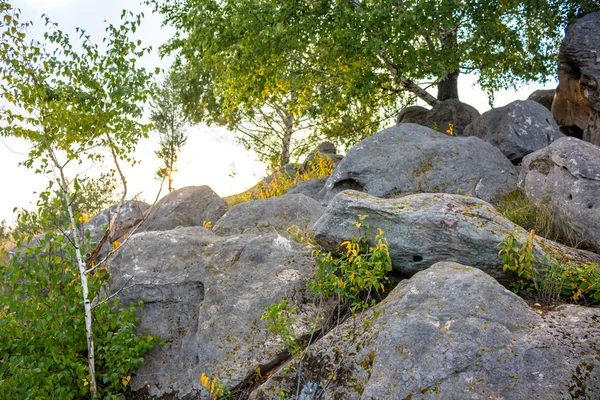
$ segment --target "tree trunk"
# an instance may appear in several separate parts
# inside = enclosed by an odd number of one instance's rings
[[[458,66],[454,68],[450,68],[451,72],[439,80],[437,85],[438,91],[438,100],[442,101],[452,99],[459,99],[458,90],[458,77],[460,72]],[[456,56],[458,49],[457,31],[453,30],[446,33],[442,33],[441,37],[442,45],[442,51],[451,59]],[[458,63],[458,59],[454,61]]]
[[[284,135],[282,141],[282,146],[280,162],[280,166],[283,166],[289,163],[290,159],[290,149],[291,141],[293,133],[294,125],[294,116],[288,111],[286,111],[284,120],[285,130]]]
[[[437,83],[438,93],[437,97],[439,101],[443,101],[451,99],[459,99],[458,90],[458,81],[459,71],[455,71],[449,74]]]
[[[64,167],[60,165],[52,149],[47,150],[54,165],[53,170],[57,178],[67,209],[72,230],[72,236],[75,249],[75,253],[80,275],[80,280],[82,287],[82,293],[84,308],[84,316],[88,354],[87,354],[90,379],[89,385],[91,390],[92,398],[97,398],[94,346],[92,324],[92,315],[91,302],[88,295],[88,281],[86,271],[86,264],[84,261],[82,251],[82,241],[79,235],[72,206],[68,184],[64,172]]]

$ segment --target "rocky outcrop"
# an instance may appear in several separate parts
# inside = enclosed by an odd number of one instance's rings
[[[437,192],[471,194],[487,201],[495,201],[516,188],[517,174],[513,165],[499,150],[490,144],[476,137],[453,137],[416,124],[408,124],[402,123],[365,139],[353,147],[335,170],[325,186],[327,201],[337,193],[346,189],[360,190],[378,197],[396,197],[412,193],[426,192]]]
[[[279,235],[220,237],[201,227],[186,227],[164,232],[157,231],[135,234],[116,253],[110,264],[110,293],[118,293],[122,306],[145,299],[145,303],[138,313],[140,320],[138,331],[161,336],[166,345],[156,348],[146,355],[144,364],[129,383],[133,391],[146,388],[149,395],[155,398],[164,398],[188,395],[194,398],[206,398],[207,394],[201,386],[199,378],[203,373],[216,378],[227,387],[232,388],[253,374],[257,366],[265,370],[283,357],[279,341],[267,335],[266,323],[260,319],[266,307],[287,298],[291,306],[296,305],[299,312],[297,323],[294,328],[300,338],[307,330],[306,321],[313,320],[316,307],[304,298],[306,280],[312,277],[315,267],[310,250]]]
[[[461,102],[457,99],[449,99],[441,102],[435,105],[429,110],[423,107],[417,106],[407,107],[398,114],[396,121],[398,123],[414,123],[431,128],[436,126],[439,131],[444,133],[450,131],[450,124],[453,124],[452,131],[454,135],[462,135],[464,128],[480,116],[479,112],[473,107],[467,104]]]
[[[565,133],[595,144],[600,146],[600,10],[587,15],[571,23],[567,28],[565,38],[561,45],[558,60],[558,72],[559,84],[552,108],[553,115]]]
[[[525,101],[515,101],[503,107],[495,108],[486,112],[465,128],[463,136],[476,136],[498,147],[507,158],[514,164],[520,164],[524,156],[535,151],[547,146],[555,140],[563,136],[551,113],[540,104],[531,100]]]
[[[226,204],[209,186],[193,186],[180,189],[168,194],[159,201],[153,208],[146,220],[138,229],[139,232],[157,230],[161,231],[173,229],[182,226],[202,226],[204,222],[215,222],[223,216],[227,208]]]
[[[350,319],[309,348],[300,370],[282,368],[250,396],[252,400],[274,399],[279,392],[296,394],[307,399],[316,393],[325,398],[354,400],[365,399],[583,399],[600,398],[600,310],[568,305],[549,313],[538,313],[528,307],[523,301],[480,270],[454,263],[445,262],[437,264],[398,285],[383,302],[358,317]]]
[[[295,226],[303,230],[311,230],[314,222],[322,215],[324,208],[315,200],[302,194],[286,194],[286,195],[238,204],[231,208],[214,226],[213,231],[219,235],[223,236],[247,233],[277,233],[287,236],[289,227]]]
[[[329,251],[339,251],[340,244],[360,234],[355,225],[359,219],[358,215],[365,215],[372,231],[382,230],[389,243],[389,250],[394,270],[410,275],[428,268],[438,261],[453,261],[478,268],[496,278],[505,277],[502,259],[498,256],[499,244],[506,240],[508,234],[517,233],[524,244],[528,235],[526,231],[500,215],[491,205],[479,199],[457,195],[439,194],[415,194],[396,199],[382,199],[354,191],[343,191],[332,200],[321,218],[315,223],[314,232],[317,243]],[[551,257],[583,262],[600,262],[600,256],[587,252],[575,250],[537,236],[534,241],[534,255],[540,260]]]
[[[525,157],[519,179],[519,185],[530,200],[552,209],[555,222],[560,225],[564,225],[571,229],[584,243],[593,248],[596,252],[600,252],[600,147],[594,145],[575,138],[567,137],[556,141],[551,145]]]
[[[550,89],[548,90],[537,90],[530,94],[527,100],[531,100],[536,102],[542,105],[551,112],[554,99],[556,91],[555,89]]]

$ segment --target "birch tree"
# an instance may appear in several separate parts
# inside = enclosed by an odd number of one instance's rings
[[[81,220],[73,208],[73,197],[79,188],[78,180],[68,175],[81,162],[101,162],[105,155],[109,156],[123,183],[123,200],[127,193],[125,178],[121,172],[120,162],[131,161],[129,156],[140,139],[147,136],[148,126],[138,122],[148,95],[152,74],[137,66],[137,60],[150,50],[128,37],[128,33],[135,32],[141,21],[141,16],[123,11],[121,25],[108,24],[102,50],[83,29],[76,29],[77,39],[73,40],[46,16],[44,20],[46,30],[41,41],[27,38],[27,30],[32,24],[19,22],[20,12],[4,0],[0,5],[0,94],[7,105],[0,111],[0,135],[26,139],[30,144],[30,152],[23,164],[39,173],[48,175],[61,194],[71,230],[65,235],[60,236],[72,250],[78,275],[87,346],[88,377],[84,380],[94,398],[98,393],[94,339],[92,296],[89,291],[91,278],[96,284],[100,266],[87,257],[80,229]],[[14,285],[5,291],[17,290],[20,286]],[[101,382],[109,382],[111,378],[106,375]]]

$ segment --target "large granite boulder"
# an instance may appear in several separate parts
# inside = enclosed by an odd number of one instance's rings
[[[280,342],[267,335],[266,321],[260,319],[267,305],[278,303],[284,298],[300,312],[294,329],[300,338],[310,330],[306,321],[313,321],[317,307],[305,300],[306,281],[311,278],[316,268],[310,250],[277,234],[260,236],[246,235],[222,238],[201,227],[188,227],[165,231],[154,231],[135,234],[119,249],[110,263],[109,270],[111,277],[109,293],[118,293],[122,306],[145,299],[145,303],[138,313],[140,320],[138,331],[161,336],[165,343],[145,356],[145,362],[132,378],[130,384],[133,391],[143,389],[154,398],[168,398],[188,396],[192,398],[208,398],[199,378],[204,373],[210,377],[215,377],[228,388],[233,388],[254,374],[257,367],[264,370],[284,357]]]
[[[293,226],[303,230],[311,230],[314,222],[322,215],[324,208],[319,202],[302,194],[287,194],[282,196],[238,204],[231,208],[214,226],[213,231],[217,234],[223,236],[250,233],[256,234],[261,233],[278,233],[288,237],[288,229]]]
[[[325,186],[327,201],[343,189],[353,189],[363,191],[378,197],[395,197],[418,192],[437,192],[471,194],[487,201],[495,201],[516,188],[517,172],[508,159],[494,146],[476,137],[453,137],[416,124],[403,123],[378,133],[361,141],[350,150],[335,170]]]
[[[568,25],[565,38],[561,45],[558,58],[558,72],[559,84],[552,108],[554,117],[565,133],[595,144],[600,146],[600,19],[600,11],[596,11],[577,20]]]
[[[525,157],[519,179],[519,185],[530,200],[552,209],[556,223],[565,225],[574,231],[584,243],[600,253],[600,147],[571,137],[566,137],[556,141],[549,146]]]
[[[202,226],[204,222],[215,222],[225,214],[228,205],[208,186],[192,186],[179,189],[168,194],[159,201],[153,208],[147,218],[138,229],[139,232],[157,230],[161,231],[173,229],[182,226]]]
[[[339,251],[341,243],[366,232],[359,232],[355,226],[360,216],[364,214],[372,232],[380,228],[389,242],[389,250],[394,270],[410,275],[428,268],[438,261],[453,261],[478,268],[497,278],[509,278],[503,271],[503,261],[498,255],[500,243],[506,240],[508,234],[516,233],[524,244],[529,233],[502,216],[489,204],[479,199],[465,196],[444,194],[416,194],[397,199],[381,199],[357,191],[343,191],[332,200],[314,227],[315,241],[329,251]],[[535,235],[534,244],[534,256],[540,260],[552,258],[561,260],[568,259],[578,262],[600,262],[600,255],[573,249],[545,239]],[[366,237],[373,243],[372,237]]]
[[[431,128],[436,126],[439,131],[444,133],[450,131],[450,124],[453,124],[452,131],[453,135],[462,135],[464,128],[481,115],[475,108],[456,99],[450,99],[441,102],[435,105],[429,110],[419,106],[415,106],[407,107],[398,114],[396,121],[398,123],[414,123]]]
[[[535,101],[542,105],[551,112],[554,99],[556,91],[555,89],[549,89],[547,90],[537,90],[530,94],[527,100]]]
[[[514,164],[520,164],[524,156],[535,151],[547,146],[555,140],[563,136],[550,111],[540,104],[531,100],[513,102],[503,107],[496,108],[486,112],[472,123],[465,128],[463,136],[476,136],[498,147],[507,158]]]
[[[443,261],[399,284],[383,302],[331,331],[310,347],[299,368],[280,368],[250,396],[254,400],[276,399],[279,392],[298,394],[301,399],[319,398],[352,400],[365,399],[504,399],[509,400],[540,399],[551,400],[600,398],[600,309],[568,305],[558,307],[555,311],[539,313],[479,269]]]

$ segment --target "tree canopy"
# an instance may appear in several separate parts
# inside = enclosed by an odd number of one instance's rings
[[[183,79],[181,97],[189,113],[198,121],[232,123],[243,114],[259,115],[265,106],[281,105],[296,118],[309,116],[312,133],[354,141],[366,133],[352,134],[360,128],[374,125],[406,104],[419,98],[430,104],[458,96],[457,77],[465,73],[476,73],[479,85],[492,97],[495,90],[533,81],[544,81],[555,69],[557,51],[566,24],[571,18],[599,7],[593,0],[410,0],[388,1],[346,0],[342,1],[236,0],[150,0],[157,11],[163,14],[165,24],[176,28],[176,34],[163,48],[163,52],[176,55],[175,69]],[[427,89],[438,86],[438,97],[432,95]],[[295,100],[289,101],[292,92]]]

